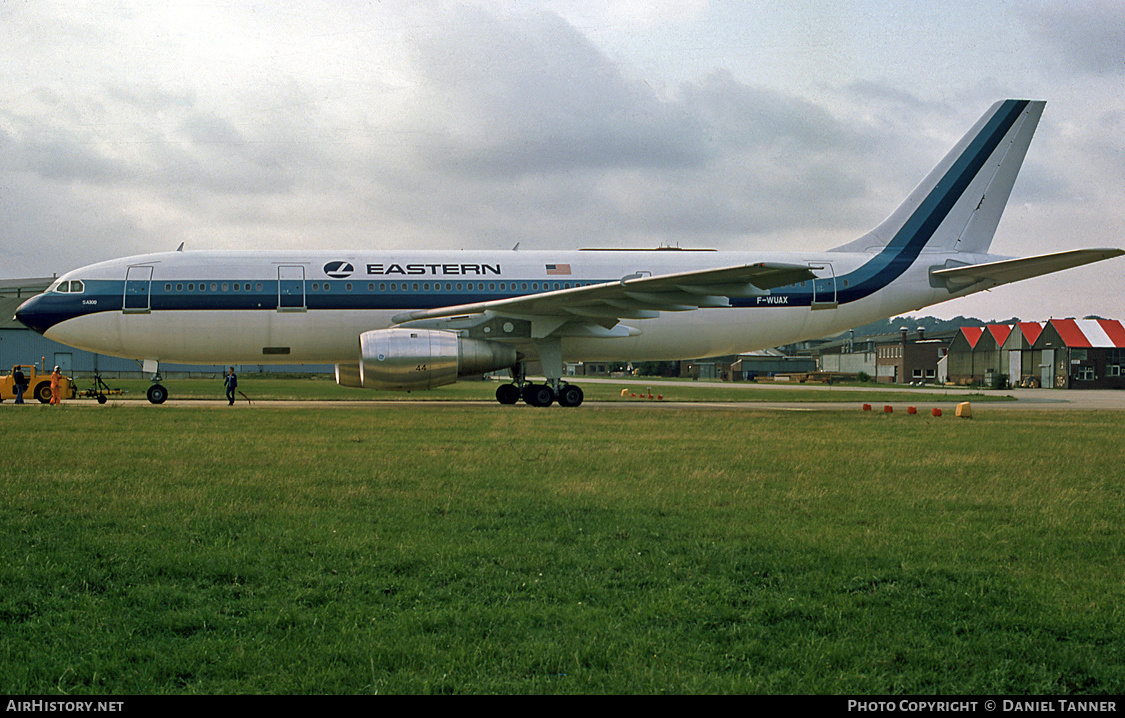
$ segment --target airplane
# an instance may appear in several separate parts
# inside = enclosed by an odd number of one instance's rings
[[[1121,248],[1081,249],[1022,258],[993,255],[987,252],[1045,105],[1044,101],[1006,100],[995,103],[887,219],[859,239],[827,251],[727,252],[688,249],[531,251],[410,250],[284,251],[177,251],[121,258],[75,269],[17,308],[16,319],[48,338],[76,348],[138,360],[153,380],[147,399],[159,405],[169,396],[159,375],[159,364],[334,364],[337,383],[349,387],[419,390],[450,384],[461,378],[508,369],[513,380],[495,391],[500,404],[579,406],[584,392],[564,379],[564,362],[678,360],[736,354],[840,333],[850,328],[1013,282],[1122,255]],[[526,365],[541,363],[544,382],[529,381]]]

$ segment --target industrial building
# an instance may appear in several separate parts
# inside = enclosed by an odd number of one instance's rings
[[[1118,320],[1100,320],[1052,319],[1046,322],[1021,322],[1017,324],[962,328],[950,346],[946,369],[950,383],[996,385],[1001,376],[1004,383],[1019,386],[1072,389],[1125,389],[1125,328]]]
[[[940,382],[939,364],[944,357],[956,332],[927,332],[920,327],[913,332],[903,327],[898,333],[864,337],[858,340],[851,336],[821,345],[817,350],[820,371],[850,374],[864,374],[884,383],[912,384]]]

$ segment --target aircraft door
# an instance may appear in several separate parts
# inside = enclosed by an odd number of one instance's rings
[[[808,262],[808,266],[817,275],[817,279],[812,281],[812,298],[810,307],[814,310],[823,309],[834,309],[838,307],[837,294],[837,283],[833,265],[829,262]]]
[[[144,265],[128,266],[125,284],[123,304],[123,313],[148,313],[150,309],[150,289],[153,271],[153,267]]]
[[[306,311],[304,266],[278,266],[278,311]]]

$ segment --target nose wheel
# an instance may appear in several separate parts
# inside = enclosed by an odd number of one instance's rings
[[[150,403],[159,405],[164,403],[168,396],[167,389],[162,385],[158,383],[153,383],[147,391],[147,397]]]
[[[168,397],[168,390],[160,383],[162,378],[159,372],[159,363],[157,360],[145,359],[142,365],[143,372],[152,374],[152,384],[147,391],[147,397],[150,403],[158,405],[164,403]]]

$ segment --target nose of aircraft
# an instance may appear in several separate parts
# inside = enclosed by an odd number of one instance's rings
[[[17,309],[14,316],[15,319],[29,328],[41,334],[42,334],[51,326],[52,322],[47,313],[43,311],[41,296],[35,296],[22,303]]]

